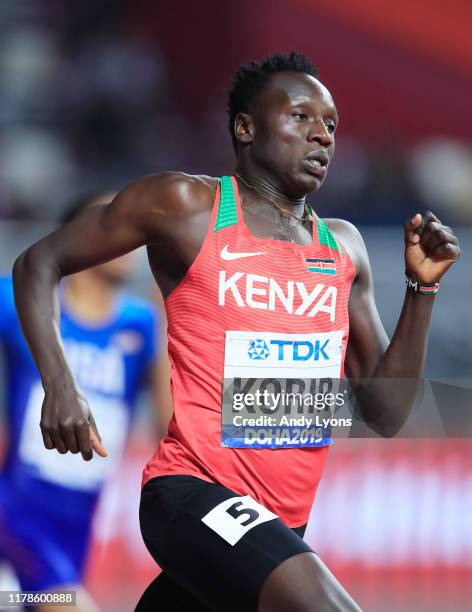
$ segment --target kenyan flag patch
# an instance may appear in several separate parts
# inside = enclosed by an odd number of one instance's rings
[[[325,274],[336,275],[336,264],[334,259],[306,258],[307,267],[309,272]]]

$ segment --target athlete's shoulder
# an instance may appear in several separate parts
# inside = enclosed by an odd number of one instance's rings
[[[357,240],[362,240],[361,234],[355,225],[348,221],[343,219],[335,218],[325,218],[321,220],[325,221],[324,222],[332,232],[334,234],[341,235],[350,239]]]
[[[335,218],[328,218],[323,220],[333,234],[335,238],[339,240],[347,251],[358,273],[365,265],[368,265],[367,251],[361,234],[356,226],[347,220]]]
[[[212,207],[217,189],[218,179],[203,175],[192,175],[181,172],[168,171],[158,174],[145,176],[128,185],[122,193],[134,202],[142,201],[156,213],[164,217],[170,214],[173,217],[182,215],[183,216],[202,211]]]

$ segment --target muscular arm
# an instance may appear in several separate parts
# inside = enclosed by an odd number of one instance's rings
[[[102,455],[106,453],[100,443],[90,410],[75,384],[64,355],[59,330],[59,307],[57,291],[60,279],[65,276],[110,260],[146,244],[154,244],[167,235],[173,219],[186,214],[195,194],[195,181],[190,177],[177,173],[168,173],[163,175],[143,178],[124,189],[109,206],[99,206],[86,211],[71,222],[27,249],[16,261],[13,270],[16,307],[24,333],[41,376],[45,394],[41,422],[44,443],[47,448],[56,448],[60,452],[82,452],[83,459],[92,459],[92,447]]]
[[[357,273],[351,292],[349,303],[350,335],[346,356],[346,375],[353,381],[371,378],[372,382],[357,389],[356,395],[363,418],[381,435],[390,436],[398,432],[407,418],[416,394],[425,363],[428,332],[435,298],[431,295],[422,295],[406,290],[403,307],[394,333],[390,343],[381,322],[375,304],[371,269],[365,246],[357,230],[350,225],[347,239]],[[406,227],[405,233],[406,245],[405,264],[411,275],[425,282],[436,282],[459,256],[457,241],[449,228],[443,228],[433,215]],[[388,383],[384,379],[397,379]]]
[[[57,296],[57,290],[60,279],[65,276],[107,261],[132,250],[144,244],[147,238],[143,211],[130,205],[134,189],[130,188],[119,195],[111,206],[98,206],[84,212],[70,223],[41,240],[28,249],[16,260],[13,270],[16,308],[26,337],[42,378],[43,384],[47,385],[54,380],[69,374],[59,337],[59,312]]]

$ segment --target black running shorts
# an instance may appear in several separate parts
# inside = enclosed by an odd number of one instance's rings
[[[204,609],[222,612],[243,612],[257,611],[258,598],[264,582],[275,568],[286,559],[297,554],[314,551],[303,541],[304,527],[290,529],[278,518],[248,496],[241,496],[221,485],[207,482],[191,476],[164,476],[151,479],[142,490],[140,510],[140,524],[144,541],[148,549],[165,574],[165,581],[178,585],[191,597],[197,599]],[[165,610],[167,601],[155,601],[155,610]]]

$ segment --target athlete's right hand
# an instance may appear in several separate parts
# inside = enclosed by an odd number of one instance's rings
[[[42,407],[40,426],[45,447],[50,450],[56,448],[59,453],[64,454],[69,451],[74,454],[81,453],[84,460],[88,461],[92,459],[94,450],[100,457],[106,457],[108,454],[102,443],[94,419],[87,401],[73,383],[66,383],[62,380],[58,379],[45,387],[45,396]]]

